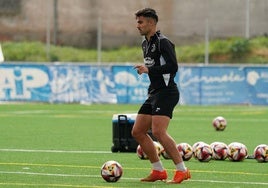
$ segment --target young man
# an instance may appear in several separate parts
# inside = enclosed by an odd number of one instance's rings
[[[141,35],[145,37],[144,41],[142,43],[142,47],[144,59],[144,65],[136,65],[135,68],[138,74],[148,74],[150,80],[150,84],[148,90],[148,97],[139,110],[132,132],[133,136],[141,146],[148,157],[152,165],[152,170],[148,177],[141,179],[144,182],[153,182],[158,180],[165,181],[167,178],[167,173],[162,164],[156,152],[152,139],[147,133],[150,128],[153,134],[162,145],[175,164],[176,168],[175,174],[172,180],[168,181],[168,183],[180,183],[184,180],[191,178],[190,172],[185,166],[181,156],[177,150],[175,141],[167,132],[169,122],[172,117],[173,110],[179,100],[179,92],[176,83],[174,82],[174,78],[178,69],[174,44],[170,41],[158,31],[155,29],[158,21],[158,17],[154,9],[148,8],[144,9],[140,10],[135,14],[137,22],[137,28]]]

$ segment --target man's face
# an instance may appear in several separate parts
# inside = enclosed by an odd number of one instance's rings
[[[137,29],[139,30],[140,34],[145,36],[149,34],[152,28],[152,19],[141,16],[136,18],[137,24]]]

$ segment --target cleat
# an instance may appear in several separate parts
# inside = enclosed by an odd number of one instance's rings
[[[189,170],[188,169],[185,171],[175,171],[175,173],[173,179],[167,182],[168,183],[178,183],[178,184],[185,180],[187,180],[191,178],[191,175]]]
[[[167,174],[166,170],[162,171],[152,170],[149,176],[140,180],[143,182],[154,182],[159,180],[161,181],[165,181],[167,178]]]

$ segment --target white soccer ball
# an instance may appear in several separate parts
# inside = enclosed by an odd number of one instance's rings
[[[192,147],[193,153],[194,158],[196,158],[195,153],[197,147],[201,145],[206,144],[206,143],[202,141],[197,141],[199,142],[194,143]]]
[[[159,157],[160,157],[164,149],[162,145],[158,142],[157,141],[153,141],[155,148]]]
[[[222,131],[226,128],[227,124],[227,122],[225,118],[221,116],[217,116],[219,117],[214,118],[212,122],[212,124],[216,131]]]
[[[179,143],[178,145],[177,143],[177,148],[182,157],[184,161],[187,161],[191,159],[193,154],[193,151],[192,146],[187,143]]]
[[[227,152],[229,160],[234,161],[242,161],[247,157],[248,153],[247,147],[243,144],[238,142],[233,142],[228,145],[228,150]]]
[[[264,144],[261,144],[257,146],[254,150],[254,154],[253,154],[255,159],[259,162],[268,162],[268,145]]]
[[[140,145],[138,145],[136,151],[137,156],[141,159],[148,159],[147,155],[145,153]]]
[[[202,143],[198,145],[195,149],[194,155],[196,159],[200,161],[201,162],[207,162],[211,160],[212,158],[212,150],[210,146],[211,145],[209,145],[205,143]]]
[[[212,150],[213,154],[212,152],[212,158],[216,160],[224,160],[226,159],[228,154],[227,155],[228,147],[225,143],[221,142],[214,142],[210,144],[210,146]]]
[[[117,182],[121,177],[123,173],[123,169],[121,165],[116,161],[110,160],[112,161],[109,161],[105,162],[101,168],[101,175],[104,180],[108,182]]]
[[[166,159],[171,159],[171,158],[167,153],[165,150],[166,149],[163,149],[162,154],[163,158]]]
[[[141,159],[148,159],[148,157],[144,151],[143,150],[141,146],[139,145],[138,144],[136,151],[137,156]],[[153,143],[155,147],[156,151],[159,157],[160,156],[161,156],[162,151],[163,153],[163,148],[162,146],[159,142],[153,141]]]

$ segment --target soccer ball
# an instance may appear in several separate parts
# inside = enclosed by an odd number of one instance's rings
[[[182,157],[184,161],[187,161],[191,159],[193,154],[193,150],[191,146],[192,145],[190,145],[187,143],[179,143],[178,145],[177,143],[177,148]]]
[[[213,118],[212,124],[216,131],[222,131],[226,128],[227,124],[227,122],[225,118],[220,116],[216,117],[214,120]]]
[[[247,157],[248,153],[248,151],[245,145],[241,143],[237,142],[233,142],[228,145],[228,149],[227,152],[229,160],[234,161],[242,161]]]
[[[163,153],[161,153],[164,159],[172,159],[170,157],[165,150],[164,148],[162,152]]]
[[[264,144],[261,144],[257,146],[254,150],[254,158],[259,162],[268,162],[268,145]]]
[[[211,160],[212,156],[212,150],[210,146],[211,145],[209,145],[205,143],[201,143],[203,144],[199,144],[195,149],[194,155],[196,159],[197,159],[201,162],[207,162]]]
[[[138,145],[136,151],[137,156],[141,159],[148,159],[148,157],[145,153],[140,145]],[[161,144],[159,142],[153,141],[155,148],[157,152],[158,156],[161,156],[162,151],[163,153],[163,148]]]
[[[158,142],[157,141],[153,141],[155,148],[159,157],[160,157],[163,151],[164,150],[162,145]]]
[[[122,166],[116,161],[110,160],[112,161],[109,161],[105,162],[101,168],[101,175],[104,180],[108,182],[117,182],[120,178],[122,176],[123,172]]]
[[[196,158],[195,152],[197,147],[201,145],[206,144],[206,143],[202,141],[199,141],[193,144],[195,145],[192,146],[193,154],[194,158]]]
[[[210,146],[212,150],[213,154],[212,152],[212,158],[216,160],[225,160],[227,157],[227,153],[228,147],[225,143],[221,142],[214,142],[210,144]]]
[[[141,159],[148,159],[147,155],[145,154],[140,145],[138,145],[136,151],[137,156]]]

